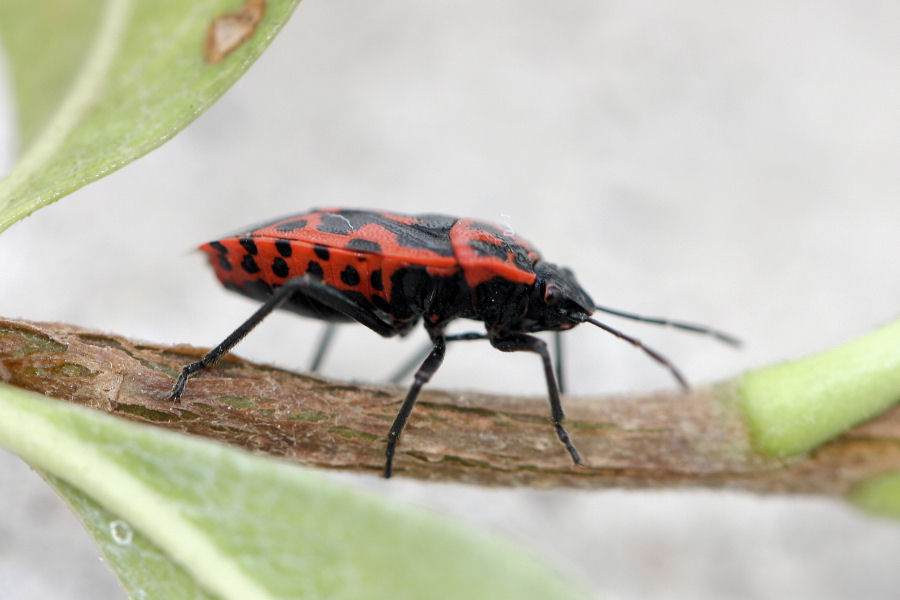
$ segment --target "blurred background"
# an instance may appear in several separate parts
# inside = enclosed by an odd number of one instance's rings
[[[154,342],[213,346],[250,314],[255,304],[221,289],[194,246],[269,217],[330,205],[474,216],[510,225],[552,261],[570,266],[598,303],[642,313],[708,323],[743,337],[746,346],[738,352],[702,338],[610,318],[610,322],[665,353],[697,384],[838,345],[898,317],[900,233],[900,6],[897,2],[769,2],[732,5],[706,0],[678,2],[460,2],[426,5],[408,0],[372,3],[306,0],[263,57],[218,103],[162,148],[15,225],[0,237],[0,315],[68,322]],[[863,515],[839,501],[807,497],[760,497],[728,491],[680,490],[652,492],[495,490],[343,475],[341,480],[439,511],[512,540],[606,598],[895,598],[900,587],[900,524]],[[15,457],[0,451],[0,598],[124,598],[78,521],[31,470]],[[672,387],[670,376],[638,351],[592,327],[567,333],[565,350],[570,393],[586,395]],[[545,386],[535,357],[503,354],[476,343],[452,347],[430,387],[543,395]],[[409,340],[384,340],[359,326],[342,328],[323,374],[343,380],[379,381],[420,347],[422,331]],[[302,370],[311,358],[321,325],[286,313],[269,318],[235,352],[250,359]],[[13,105],[5,76],[0,81],[0,171],[12,166],[16,150]]]

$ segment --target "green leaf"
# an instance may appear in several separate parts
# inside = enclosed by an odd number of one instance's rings
[[[116,517],[76,488],[53,476],[44,474],[49,483],[66,499],[94,538],[107,561],[118,575],[123,586],[132,598],[154,598],[167,599],[188,598],[213,600],[216,596],[204,591],[195,581],[187,571],[175,563],[144,535],[133,530],[127,522]]]
[[[894,471],[874,477],[859,484],[848,495],[848,500],[862,509],[875,514],[900,519],[900,471]]]
[[[502,543],[412,508],[390,505],[376,497],[344,487],[310,470],[221,445],[128,422],[0,384],[0,443],[18,454],[35,467],[64,482],[60,487],[100,542],[133,597],[250,599],[257,598],[518,598],[567,598],[580,597],[551,570]]]
[[[757,448],[770,455],[784,457],[806,452],[855,425],[877,415],[900,401],[900,320],[840,347],[803,359],[762,369],[743,376],[740,386],[740,393],[754,443]]]
[[[243,0],[159,0],[140,2],[133,0],[4,0],[0,5],[0,39],[7,54],[21,127],[21,142],[25,151],[19,162],[0,184],[0,232],[37,209],[121,167],[165,142],[200,114],[230,87],[262,52],[289,17],[300,0],[268,0],[261,20],[247,39],[215,65],[203,57],[208,29],[217,17],[241,10]]]

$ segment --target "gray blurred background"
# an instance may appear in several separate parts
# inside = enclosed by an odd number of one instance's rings
[[[255,305],[220,288],[193,246],[238,227],[316,206],[339,205],[474,216],[510,224],[552,260],[572,267],[598,304],[713,324],[742,336],[747,346],[738,352],[697,337],[609,319],[667,354],[697,383],[726,378],[744,370],[826,349],[882,325],[900,315],[900,65],[900,4],[894,1],[757,3],[683,2],[460,2],[424,5],[408,0],[369,2],[305,0],[281,34],[249,73],[211,109],[161,149],[21,222],[0,237],[0,315],[63,321],[156,342],[212,346],[249,314]],[[723,491],[595,492],[492,490],[346,475],[341,479],[411,503],[428,506],[511,539],[606,598],[896,598],[900,593],[900,524],[864,516],[839,501],[802,497],[759,497]],[[0,451],[0,598],[115,598],[124,596],[76,519],[31,470],[14,457]],[[637,351],[593,328],[567,334],[567,366],[572,394],[594,394],[672,386],[669,375]],[[544,385],[534,357],[501,354],[483,344],[452,347],[432,386],[543,395]],[[360,327],[342,329],[324,374],[340,379],[378,381],[424,341],[384,340]],[[320,325],[288,314],[272,317],[236,349],[241,356],[290,368],[308,365]],[[16,152],[9,84],[0,82],[0,167],[9,168]]]

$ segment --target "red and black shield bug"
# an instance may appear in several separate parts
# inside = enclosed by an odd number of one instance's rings
[[[282,218],[201,246],[224,287],[265,303],[253,315],[199,361],[185,366],[168,399],[178,402],[188,379],[198,371],[212,366],[277,307],[328,322],[359,322],[384,337],[406,334],[421,320],[432,341],[432,348],[415,373],[413,383],[388,434],[384,475],[390,478],[395,447],[421,389],[441,365],[448,341],[484,339],[503,352],[525,351],[537,354],[542,360],[555,432],[577,465],[582,460],[563,425],[564,414],[547,344],[531,334],[542,331],[562,332],[586,321],[632,344],[669,370],[682,387],[688,387],[684,377],[665,357],[635,339],[591,317],[595,311],[709,335],[731,344],[739,343],[731,336],[702,326],[643,316],[597,306],[576,280],[571,270],[545,261],[529,243],[492,224],[477,220],[430,214],[415,216],[376,211],[333,208]],[[485,333],[444,334],[448,322],[460,318],[484,322]]]

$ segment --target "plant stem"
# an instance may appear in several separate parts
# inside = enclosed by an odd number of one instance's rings
[[[565,397],[566,425],[587,464],[576,468],[556,438],[545,399],[430,390],[423,393],[397,450],[393,471],[399,476],[494,485],[526,485],[538,487],[633,487],[654,488],[678,486],[723,487],[769,493],[787,492],[844,495],[876,475],[900,470],[900,407],[896,406],[803,454],[781,459],[756,450],[747,425],[738,380],[694,389],[687,393],[657,393],[599,398]],[[149,345],[68,325],[0,319],[0,378],[7,383],[137,421],[208,438],[319,467],[380,473],[383,469],[386,435],[406,391],[393,386],[347,385],[314,376],[293,373],[228,357],[221,365],[192,379],[180,404],[164,401],[183,365],[203,354],[198,349]]]

